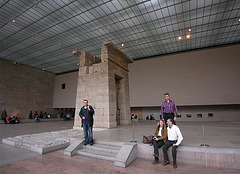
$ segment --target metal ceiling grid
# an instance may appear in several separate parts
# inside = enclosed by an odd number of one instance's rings
[[[84,50],[95,56],[100,57],[101,46],[103,41],[110,41],[119,47],[133,59],[137,59],[180,52],[197,49],[230,44],[239,43],[240,39],[239,33],[240,29],[240,1],[236,0],[131,0],[26,0],[22,1],[14,0],[2,0],[0,3],[0,58],[26,65],[58,74],[78,69],[78,59],[72,55],[72,51],[76,49]],[[191,38],[186,38],[188,34]],[[181,35],[181,40],[177,39]]]

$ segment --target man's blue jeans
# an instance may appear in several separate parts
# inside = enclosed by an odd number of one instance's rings
[[[83,123],[83,127],[84,133],[85,142],[86,144],[90,144],[93,143],[93,138],[92,127],[88,124],[90,123]]]

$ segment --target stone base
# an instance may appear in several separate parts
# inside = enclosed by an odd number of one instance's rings
[[[137,144],[133,143],[125,143],[120,150],[115,158],[114,163],[115,166],[120,167],[126,168],[128,166],[135,160],[136,160],[137,156]]]
[[[228,148],[222,148],[200,147],[195,147],[179,146],[177,150],[177,163],[184,164],[197,165],[207,167],[214,167],[223,168],[236,169],[240,170],[240,164],[239,166],[240,156],[240,149]],[[148,160],[152,160],[154,159],[153,154],[153,146],[150,146],[147,144],[138,143],[138,158],[146,159]],[[162,148],[159,149],[160,162],[163,162],[163,155]],[[171,148],[169,148],[168,153],[169,159],[172,164],[172,152]]]
[[[83,147],[85,141],[83,140],[75,140],[73,143],[64,150],[64,155],[68,156],[72,156],[77,154],[77,151]]]
[[[94,127],[93,130],[94,131],[99,131],[108,130],[103,128],[98,128]],[[73,126],[73,129],[76,130],[82,130],[83,132],[83,128],[78,126]]]
[[[53,151],[66,148],[70,145],[70,141],[73,139],[77,139],[83,136],[83,132],[79,130],[75,130],[71,129],[69,130],[57,131],[41,133],[37,134],[26,135],[18,136],[11,138],[11,137],[3,139],[1,143],[6,144],[12,146],[17,147],[41,154],[47,153]]]

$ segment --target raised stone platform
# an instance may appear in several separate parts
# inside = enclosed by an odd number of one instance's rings
[[[68,130],[56,131],[40,133],[36,134],[32,134],[24,135],[2,139],[2,144],[7,144],[11,146],[17,147],[42,154],[61,149],[68,147],[70,144],[71,139],[79,138],[83,136],[83,132],[80,130],[75,130],[72,129]]]
[[[147,144],[137,143],[139,144],[132,143],[100,141],[96,141],[93,146],[84,146],[82,140],[78,140],[71,144],[64,152],[65,155],[71,156],[76,155],[80,155],[107,160],[114,162],[114,165],[120,167],[126,167],[132,163],[136,158],[140,158],[149,160],[153,160],[153,147]],[[228,168],[240,170],[239,162],[240,160],[240,149],[228,148],[201,147],[197,147],[179,146],[177,152],[177,160],[178,164],[198,165],[200,166],[209,167]],[[159,149],[160,158],[160,162],[163,163],[163,156],[162,149]],[[171,148],[169,148],[169,158],[172,163],[172,155]]]
[[[210,167],[227,168],[236,169],[240,170],[240,164],[239,166],[240,156],[240,149],[232,148],[226,148],[204,147],[197,147],[179,146],[177,150],[177,163],[181,164],[200,165],[198,166]],[[153,160],[153,147],[146,144],[139,143],[138,146],[138,153],[137,157],[140,158],[144,159]],[[164,162],[163,159],[163,154],[162,149],[159,149],[160,161],[160,162]],[[169,148],[168,153],[170,162],[172,162],[172,153],[171,148]]]
[[[236,169],[240,170],[239,160],[240,161],[239,132],[239,127],[224,122],[216,123],[200,123],[205,125],[206,137],[205,135],[204,142],[201,136],[202,134],[201,126],[194,122],[190,123],[185,123],[178,122],[185,140],[179,145],[177,159],[179,165],[183,164],[192,165],[197,165],[205,167],[214,167]],[[79,152],[83,138],[83,132],[81,128],[73,129],[60,131],[48,132],[37,134],[18,136],[11,138],[7,138],[3,139],[3,143],[11,145],[11,146],[23,148],[40,153],[45,153],[56,150],[65,148],[70,144],[76,146],[72,148],[66,148],[70,151],[64,153],[70,156],[83,153]],[[93,128],[95,144],[91,147],[93,148],[87,147],[82,151],[88,152],[102,150],[109,151],[108,146],[104,146],[108,143],[112,145],[115,143],[122,143],[122,145],[133,140],[133,126],[121,126],[114,129],[103,129]],[[147,121],[135,123],[134,131],[135,130],[134,138],[137,142],[136,148],[137,150],[137,158],[140,158],[149,160],[153,160],[153,147],[142,143],[142,135],[151,135],[155,130],[156,122]],[[159,149],[160,155],[160,162],[163,162],[162,149]],[[203,142],[210,145],[210,147],[202,147],[200,146]],[[123,165],[127,158],[119,156]],[[102,157],[101,154],[95,153],[95,157]],[[171,149],[169,149],[169,155],[171,162]],[[115,156],[117,151],[113,150]],[[221,131],[221,137],[215,135],[219,135]],[[106,144],[104,145],[98,145],[100,144]],[[119,154],[125,153],[123,152]]]

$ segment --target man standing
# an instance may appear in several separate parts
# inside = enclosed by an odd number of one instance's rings
[[[93,145],[93,135],[92,130],[93,122],[93,118],[94,110],[92,106],[88,105],[88,100],[84,99],[86,100],[83,101],[84,105],[81,109],[79,113],[80,118],[81,116],[82,122],[82,126],[84,131],[84,135],[85,141],[84,145],[91,144],[89,145]]]
[[[164,96],[165,100],[162,104],[161,111],[161,116],[164,121],[165,119],[165,123],[167,126],[167,120],[170,118],[174,119],[173,120],[173,124],[176,124],[177,114],[178,113],[176,105],[174,101],[170,99],[170,97],[169,93],[165,93]]]
[[[178,126],[177,126],[173,124],[173,120],[171,118],[167,120],[167,124],[169,125],[167,129],[168,139],[163,147],[164,161],[163,166],[170,164],[167,151],[168,151],[169,147],[173,146],[172,147],[172,152],[173,164],[173,168],[177,168],[176,159],[177,151],[177,147],[179,146],[183,139],[181,132]]]

